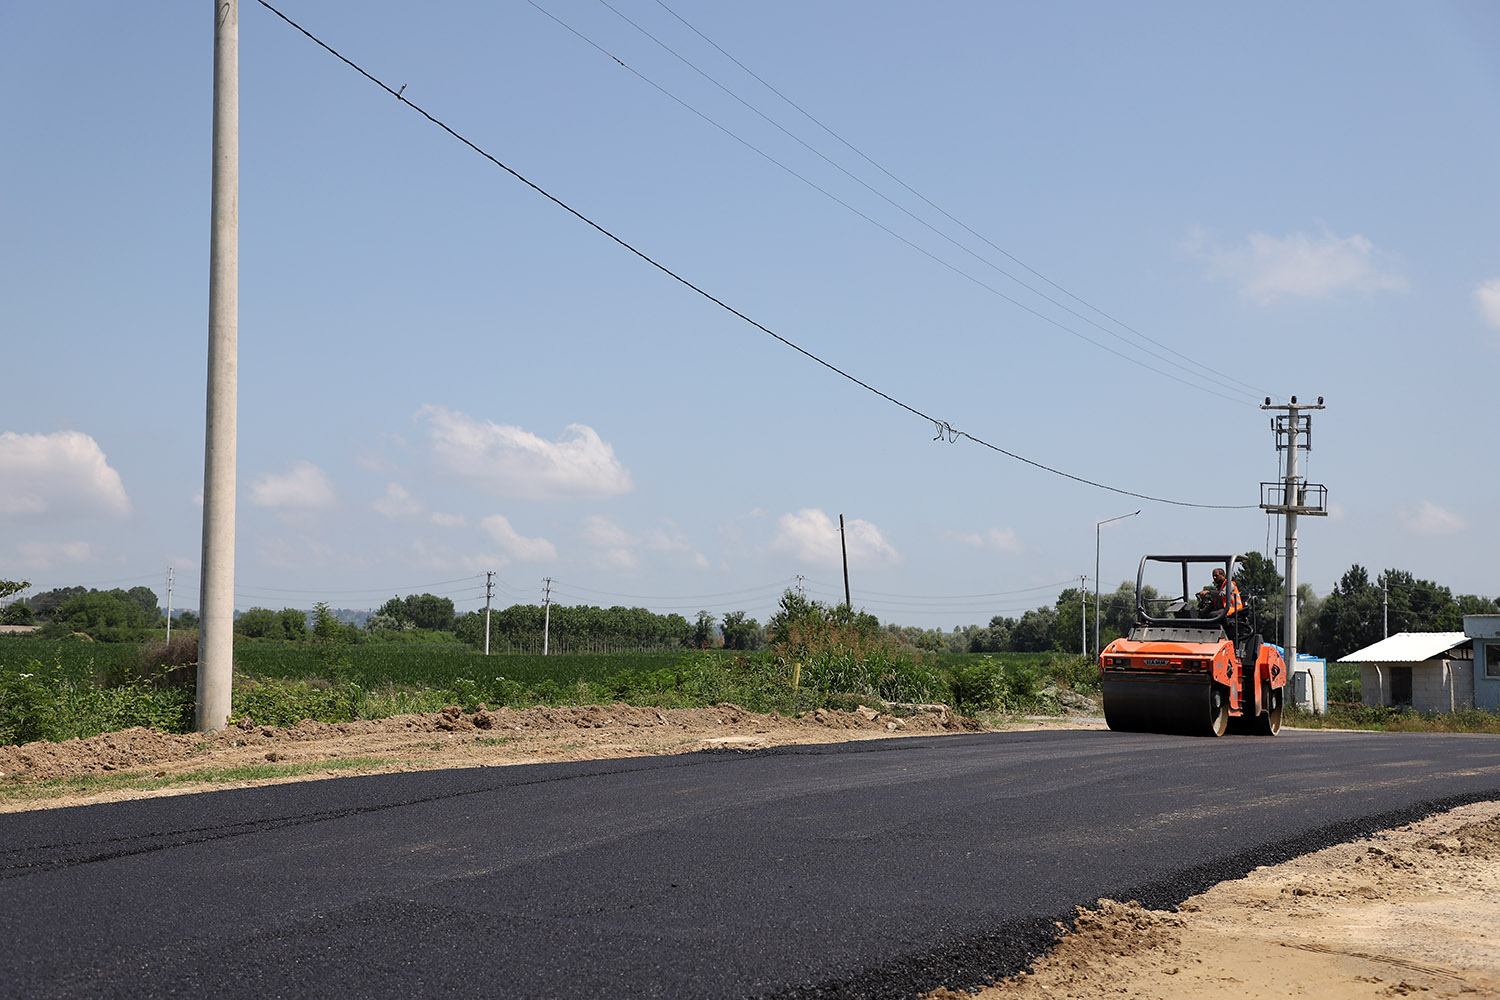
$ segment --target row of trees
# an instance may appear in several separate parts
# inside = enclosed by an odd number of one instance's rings
[[[550,648],[560,651],[652,650],[699,648],[757,649],[769,642],[786,642],[790,627],[821,617],[865,628],[881,628],[874,616],[838,605],[825,606],[787,590],[776,613],[764,627],[743,611],[728,612],[721,621],[705,610],[692,621],[677,613],[660,615],[643,608],[517,604],[490,614],[491,649],[540,651],[546,621]],[[1341,576],[1326,598],[1319,599],[1309,585],[1298,586],[1299,649],[1334,660],[1398,631],[1459,631],[1465,614],[1500,613],[1496,600],[1471,594],[1453,595],[1450,589],[1402,570],[1386,569],[1372,580],[1364,567],[1356,564]],[[293,640],[315,637],[348,641],[417,638],[424,632],[451,633],[478,649],[485,645],[483,611],[457,616],[451,599],[426,593],[391,598],[365,620],[361,631],[320,602],[313,610],[253,608],[238,615],[234,630],[247,638]],[[1092,644],[1096,617],[1091,593],[1076,587],[1061,591],[1053,604],[1029,610],[1018,617],[993,616],[987,625],[962,625],[950,632],[889,624],[883,630],[898,640],[922,650],[987,653],[1079,650]],[[2,605],[0,624],[43,624],[45,636],[81,632],[105,641],[133,641],[166,623],[151,587],[102,591],[78,587],[60,588]],[[1283,641],[1285,582],[1272,561],[1252,551],[1234,576],[1262,633],[1277,643]],[[1128,632],[1135,620],[1135,585],[1126,581],[1099,599],[1098,628],[1103,644]],[[0,580],[0,602],[29,588],[27,582]],[[188,610],[174,618],[178,627],[197,627],[197,615]]]
[[[79,586],[55,589],[6,604],[0,612],[0,625],[42,625],[42,635],[56,636],[82,632],[102,641],[132,641],[143,637],[150,630],[165,625],[165,617],[157,602],[157,595],[151,588],[140,586],[128,589],[97,590]],[[29,588],[27,581],[0,581],[0,600]],[[190,624],[197,624],[195,615]]]
[[[1500,613],[1496,600],[1472,594],[1454,595],[1448,588],[1397,569],[1387,569],[1372,581],[1365,568],[1356,564],[1343,574],[1326,598],[1319,599],[1308,584],[1298,586],[1298,649],[1333,661],[1395,632],[1461,631],[1464,614]],[[1054,604],[1025,612],[1020,618],[993,617],[988,626],[972,625],[956,627],[951,633],[891,625],[886,628],[919,648],[959,652],[1068,651],[1091,645],[1095,619],[1092,597],[1077,587],[1061,591]],[[1235,572],[1235,580],[1261,632],[1274,642],[1284,642],[1285,582],[1272,561],[1253,551]],[[1099,626],[1102,645],[1128,632],[1136,615],[1135,585],[1125,581],[1113,592],[1100,595]],[[1156,598],[1156,592],[1148,585],[1146,599]]]
[[[718,647],[742,650],[758,649],[764,641],[765,630],[742,610],[725,614],[722,624],[708,611],[700,611],[693,622],[678,613],[659,615],[643,608],[552,605],[549,609],[539,605],[513,605],[490,612],[490,648],[502,650],[541,651],[544,626],[547,631],[547,648],[559,651],[659,650]],[[460,617],[453,628],[461,639],[475,647],[485,646],[485,613],[479,610]]]

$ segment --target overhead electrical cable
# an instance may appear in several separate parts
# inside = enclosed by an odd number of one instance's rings
[[[1084,305],[1122,327],[1135,333],[1137,337],[1147,340],[1169,353],[1165,355],[1131,343],[1129,339],[1102,324],[1096,320],[1076,310],[1004,269],[994,262],[935,226],[912,211],[873,186],[792,132],[708,73],[615,7],[606,0],[599,0],[600,3],[636,30],[704,78],[733,99],[787,137],[818,158],[897,210],[941,239],[944,240],[986,266],[994,270],[1018,285],[1078,319],[1094,327],[1109,336],[1123,343],[1142,351],[1149,356],[1172,366],[1188,374],[1190,377],[1204,379],[1208,381],[1217,382],[1220,388],[1239,395],[1244,398],[1236,399],[1232,397],[1225,396],[1220,392],[1205,389],[1201,386],[1194,386],[1235,402],[1245,405],[1256,405],[1266,394],[1257,389],[1229,376],[1222,375],[1211,368],[1200,363],[1192,362],[1199,368],[1211,373],[1211,378],[1194,371],[1177,359],[1172,353],[1172,349],[1153,340],[1121,323],[1075,296],[1058,286],[1053,282],[1048,282]],[[644,76],[590,39],[586,38],[582,33],[561,21],[539,6],[535,0],[527,0],[535,7],[586,41],[613,59],[622,66],[644,80]],[[994,249],[1021,266],[1026,267],[1024,263],[978,234],[971,229],[941,210],[914,191],[911,192],[975,237],[980,239]],[[722,53],[724,51],[690,25],[686,25],[697,33]],[[861,153],[860,155],[880,169],[898,183],[901,182]],[[1043,280],[1048,280],[1033,269],[1025,268]],[[997,294],[1003,294],[981,282],[982,286]],[[647,80],[654,87],[663,93],[667,93],[664,89]],[[868,221],[873,221],[863,214],[851,208],[855,212]],[[767,158],[772,159],[757,147],[756,151]],[[838,199],[833,199],[845,207],[851,207]],[[805,182],[811,184],[811,182],[789,170]],[[915,245],[898,236],[904,242],[909,246]],[[769,88],[779,96],[783,96],[774,88]],[[686,106],[685,102],[673,97],[673,99]],[[1160,374],[1166,375],[1167,373],[1150,368]],[[746,140],[739,139],[743,144],[750,145]],[[816,123],[827,131],[826,127],[812,119]],[[938,260],[933,254],[926,254],[933,259]],[[1018,305],[1014,300],[1006,297],[1008,301]],[[678,16],[668,8],[667,9],[674,17]],[[1072,333],[1077,333],[1066,327],[1062,327]],[[902,184],[908,191],[912,191],[907,185]],[[707,120],[707,116],[695,111]],[[879,227],[890,233],[883,225]],[[736,61],[736,65],[744,66]],[[714,122],[717,127],[723,128]],[[957,267],[951,269],[958,271]],[[850,145],[846,141],[844,145]],[[964,277],[970,277],[966,273]],[[802,111],[801,107],[796,109]],[[840,138],[841,143],[845,141]],[[761,79],[756,75],[757,80]],[[792,107],[797,107],[794,103]],[[1237,384],[1228,384],[1232,382]],[[830,131],[831,135],[835,134]],[[856,153],[860,152],[856,149]]]
[[[934,440],[946,438],[952,444],[960,437],[1035,468],[1078,483],[1133,498],[1182,507],[1225,510],[1258,508],[1258,505],[1204,504],[1158,497],[1111,486],[1063,471],[1024,457],[952,426],[947,422],[931,416],[867,383],[791,341],[731,306],[605,228],[527,178],[403,95],[404,85],[399,91],[376,77],[311,33],[265,0],[256,0],[264,7],[349,67],[445,132],[574,217],[662,273],[786,346],[847,380],[932,424],[939,431]]]
[[[564,587],[572,591],[638,600],[694,600],[704,598],[730,597],[771,592],[781,592],[792,587],[789,583],[777,582],[740,590],[705,594],[648,595],[630,594],[588,588],[553,578],[554,587]]]
[[[705,42],[799,113],[884,175],[950,221],[1052,287],[1113,323],[1146,341],[1168,351],[1172,349],[1098,307],[1051,279],[955,217],[912,187],[759,75],[684,18],[662,0],[656,0],[657,4]],[[1209,373],[1238,384],[1262,396],[1275,394],[1184,356],[1185,360]]]
[[[410,594],[441,586],[483,580],[483,573],[459,578],[422,584],[397,587],[370,588],[355,590],[322,591],[307,589],[294,589],[263,587],[252,585],[244,589],[245,593],[262,595],[270,593],[302,594],[344,597],[405,592]],[[483,586],[481,581],[478,586]]]
[[[1247,406],[1257,405],[1249,399],[1225,396],[1222,391],[1191,382],[1112,348],[1023,302],[908,239],[769,154],[711,117],[695,108],[625,62],[616,55],[532,0],[526,0],[531,6],[663,95],[753,152],[881,231],[948,270],[1039,319],[1124,361],[1193,389]],[[929,225],[932,231],[1024,287],[1119,340],[1125,339],[1031,287]],[[807,148],[879,196],[886,197],[808,146]],[[922,224],[928,224],[894,202],[890,203]],[[1181,368],[1178,362],[1166,357],[1167,362]],[[1244,390],[1230,389],[1245,396],[1250,395]]]

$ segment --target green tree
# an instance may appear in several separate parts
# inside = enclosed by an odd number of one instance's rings
[[[763,642],[764,633],[758,622],[741,610],[725,614],[722,626],[724,648],[735,650],[757,650]]]
[[[319,639],[325,641],[336,641],[345,637],[343,625],[326,602],[319,601],[314,606],[314,620],[313,633]]]
[[[1085,619],[1091,625],[1093,612],[1091,600],[1085,603],[1089,593],[1081,588],[1067,588],[1060,593],[1054,606],[1055,616],[1052,626],[1051,649],[1078,651],[1082,649],[1085,632],[1091,633],[1091,628],[1085,628]],[[1092,634],[1087,634],[1087,643],[1092,643]]]
[[[1471,594],[1464,594],[1457,597],[1456,602],[1462,615],[1491,614],[1500,613],[1500,603],[1493,599]]]
[[[1410,572],[1388,569],[1378,579],[1377,584],[1384,592],[1389,607],[1382,607],[1382,617],[1388,620],[1390,632],[1416,632],[1457,631],[1462,629],[1462,611],[1448,588],[1429,581],[1415,578]]]
[[[788,642],[792,628],[799,625],[822,622],[825,618],[821,605],[790,589],[786,589],[781,597],[778,610],[767,623],[768,640],[774,644]]]
[[[29,588],[31,584],[27,581],[13,581],[0,579],[0,603],[6,599]]]
[[[1383,635],[1380,591],[1370,583],[1367,571],[1356,563],[1342,575],[1320,607],[1317,619],[1317,646],[1307,648],[1329,660],[1334,660],[1378,641]]]
[[[1058,614],[1055,608],[1040,607],[1036,609],[1025,612],[1012,630],[1011,637],[1012,650],[1020,652],[1041,652],[1054,650],[1053,639],[1056,631],[1055,626]]]
[[[53,635],[81,632],[101,641],[129,641],[141,638],[143,631],[155,623],[154,616],[147,613],[140,603],[129,598],[125,591],[91,591],[71,596],[53,612],[48,633]]]
[[[35,617],[29,605],[23,599],[5,606],[0,612],[0,624],[9,625],[32,625],[35,621]]]
[[[715,643],[716,631],[715,627],[716,617],[706,610],[700,610],[696,618],[691,637],[691,643],[695,648],[704,649],[714,648]]]
[[[280,639],[285,637],[280,616],[269,608],[253,607],[235,617],[234,632],[251,639]]]
[[[28,599],[28,603],[38,618],[45,621],[50,620],[55,612],[68,600],[73,597],[83,595],[89,592],[87,588],[80,586],[53,589],[40,593]]]
[[[409,595],[405,600],[406,617],[415,627],[432,630],[448,630],[452,628],[455,617],[455,606],[451,599],[425,593],[420,595]]]
[[[140,606],[149,621],[154,624],[163,617],[156,592],[148,587],[138,586],[123,592],[123,598],[134,602]]]
[[[287,639],[297,640],[306,638],[308,634],[306,613],[302,610],[290,608],[285,608],[278,614],[282,633]]]

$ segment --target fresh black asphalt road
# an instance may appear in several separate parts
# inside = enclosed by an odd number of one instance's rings
[[[1500,737],[1283,731],[1281,737],[1208,739],[1077,731],[906,738],[825,746],[358,777],[0,816],[0,995],[20,997],[841,997],[908,997],[943,984],[960,988],[1013,972],[1051,941],[1052,921],[1104,895],[1167,907],[1221,879],[1465,802],[1500,798]]]

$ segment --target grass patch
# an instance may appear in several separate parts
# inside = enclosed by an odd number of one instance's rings
[[[261,763],[202,769],[159,775],[153,772],[132,771],[0,785],[0,802],[28,801],[72,795],[94,795],[117,791],[149,791],[181,785],[214,784],[293,777],[322,772],[380,767],[392,763],[390,759],[370,757],[351,757],[317,762]]]
[[[1300,728],[1338,729],[1393,732],[1472,733],[1500,734],[1500,715],[1477,709],[1471,709],[1448,713],[1423,713],[1407,709],[1346,703],[1330,703],[1327,712],[1319,715],[1288,706],[1286,724]]]

